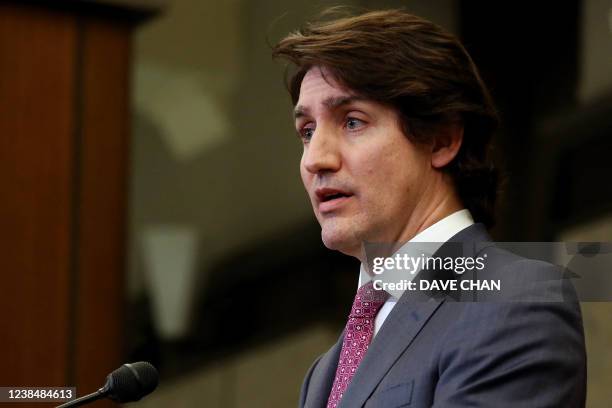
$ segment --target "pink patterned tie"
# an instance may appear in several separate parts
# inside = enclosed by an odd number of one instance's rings
[[[345,333],[334,382],[328,399],[327,408],[335,408],[339,403],[343,395],[368,348],[374,333],[374,319],[380,308],[389,296],[387,292],[380,290],[375,290],[371,281],[358,289],[345,329]]]

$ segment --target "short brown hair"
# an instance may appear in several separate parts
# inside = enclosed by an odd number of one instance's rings
[[[418,142],[430,142],[435,135],[436,128],[450,122],[460,121],[464,129],[463,143],[456,157],[445,169],[452,177],[458,194],[463,203],[472,213],[475,220],[491,226],[494,220],[494,209],[498,185],[497,172],[489,158],[490,142],[498,123],[498,117],[490,96],[471,58],[457,38],[430,22],[400,9],[367,12],[362,14],[337,17],[333,20],[310,23],[303,28],[286,36],[273,49],[273,57],[286,59],[298,68],[294,74],[287,77],[287,86],[295,106],[299,97],[301,83],[307,71],[313,66],[325,67],[341,85],[369,99],[391,105],[398,111],[404,133],[412,140]]]

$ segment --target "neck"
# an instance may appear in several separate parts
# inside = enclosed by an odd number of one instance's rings
[[[416,205],[406,225],[398,234],[394,242],[401,243],[407,242],[415,236],[439,221],[459,210],[465,208],[458,196],[450,179],[446,177],[442,177],[435,183],[429,184],[419,197],[422,197]]]
[[[459,210],[465,208],[458,196],[449,177],[444,176],[429,185],[419,195],[420,199],[416,204],[412,212],[408,221],[402,229],[397,232],[395,236],[389,238],[384,242],[400,244],[403,244],[409,241],[415,236],[439,221]],[[346,253],[358,258],[363,263],[365,259],[365,249],[362,242],[361,248],[356,249],[355,253]]]
[[[404,242],[408,241],[418,234],[444,218],[464,208],[464,207],[458,198],[453,194],[441,198],[437,201],[430,204],[429,208],[424,213],[422,217],[418,218],[418,221],[413,224],[408,226],[403,232],[402,236],[399,242]]]

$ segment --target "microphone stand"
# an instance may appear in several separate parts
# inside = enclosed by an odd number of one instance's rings
[[[95,392],[81,397],[65,403],[61,405],[55,408],[62,408],[77,407],[94,401],[100,399],[104,398],[109,394],[110,388],[107,384],[105,386],[99,389]]]

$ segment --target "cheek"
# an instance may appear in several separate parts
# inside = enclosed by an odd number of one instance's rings
[[[306,170],[305,166],[303,164],[303,158],[300,162],[300,174],[303,184],[307,191],[308,191],[310,185],[312,181],[313,177],[312,173]]]
[[[405,158],[398,150],[388,145],[382,146],[376,145],[368,149],[366,154],[363,155],[356,160],[356,165],[359,169],[360,176],[369,180],[369,185],[375,189],[379,189],[384,190],[385,186],[395,181],[398,177],[398,167]]]
[[[302,179],[302,181],[305,181],[305,172],[306,170],[304,166],[304,154],[302,154],[299,164],[299,167],[300,175]]]
[[[399,205],[413,191],[415,179],[420,177],[417,173],[419,163],[415,163],[416,158],[405,146],[393,144],[383,146],[372,146],[368,155],[360,158],[359,163],[360,170],[357,178],[366,182],[362,185],[367,194],[367,200],[370,206],[386,208],[390,205]]]

